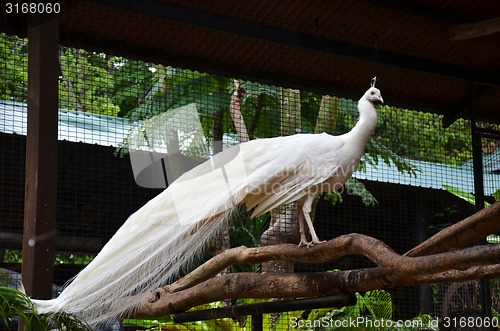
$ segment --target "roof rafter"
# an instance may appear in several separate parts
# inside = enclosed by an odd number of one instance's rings
[[[118,0],[93,0],[96,2],[120,8],[157,16],[167,19],[224,31],[307,49],[326,52],[376,63],[431,73],[464,80],[471,80],[485,85],[500,86],[500,77],[483,71],[462,66],[414,57],[374,48],[362,46],[350,43],[331,40],[324,38],[241,20],[171,4],[155,0],[146,0],[139,2],[125,2]]]

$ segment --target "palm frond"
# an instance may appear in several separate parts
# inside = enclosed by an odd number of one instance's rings
[[[373,138],[369,140],[366,148],[366,152],[364,156],[364,161],[372,165],[377,166],[380,157],[383,162],[390,166],[395,166],[400,173],[406,173],[413,177],[417,177],[417,173],[421,171],[419,168],[413,165],[406,159],[393,152],[393,151],[386,146],[376,142]]]
[[[16,330],[15,321],[17,321],[25,326],[27,330],[39,331],[58,330],[91,331],[91,328],[84,322],[79,319],[75,316],[64,312],[60,312],[52,314],[37,314],[35,306],[28,296],[22,292],[18,290],[6,287],[0,287],[0,323],[9,330]]]

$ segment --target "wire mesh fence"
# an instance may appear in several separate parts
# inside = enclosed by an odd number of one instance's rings
[[[61,46],[59,53],[59,139],[56,258],[54,283],[57,291],[93,258],[128,217],[182,174],[221,151],[245,141],[298,134],[326,132],[333,135],[343,134],[354,126],[358,117],[357,102],[334,93],[324,94],[217,75],[98,52]],[[327,240],[343,234],[362,233],[381,240],[401,255],[438,231],[472,214],[475,208],[467,199],[474,191],[470,130],[468,121],[460,119],[447,129],[441,127],[441,118],[437,115],[392,107],[389,99],[387,105],[378,107],[378,126],[354,175],[339,192],[324,194],[315,202],[313,209],[314,224],[320,239]],[[1,267],[10,270],[10,275],[20,272],[24,200],[24,173],[27,108],[27,39],[0,34],[0,146],[2,150],[0,164],[0,238]],[[447,316],[461,309],[481,309],[479,281],[470,281],[465,283],[433,284],[357,294],[360,315],[371,316],[370,303],[383,307],[393,321]],[[298,243],[297,205],[289,203],[253,220],[243,207],[232,219],[230,228],[211,244],[205,258],[230,247]],[[337,307],[267,314],[263,322],[265,327],[283,330],[300,328],[333,329],[326,321],[337,321],[347,310]],[[303,272],[349,270],[374,266],[367,258],[348,256],[330,263],[314,265],[281,261],[272,261],[257,265],[235,265],[225,272]],[[491,203],[500,184],[498,140],[484,139],[483,144],[485,197]],[[191,327],[238,329],[250,326],[254,317],[194,322]],[[492,307],[499,312],[498,280],[491,280]],[[142,321],[144,327],[167,327],[173,323],[168,317],[157,321]],[[252,303],[256,301],[242,298],[233,302],[215,302],[202,308]],[[489,243],[498,243],[498,234],[487,237]],[[402,78],[403,83],[411,84],[410,79]]]

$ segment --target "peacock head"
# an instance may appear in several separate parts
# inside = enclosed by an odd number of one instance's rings
[[[367,91],[363,97],[364,98],[373,104],[382,104],[384,103],[380,90],[375,87],[376,80],[375,76],[371,81],[371,86]]]

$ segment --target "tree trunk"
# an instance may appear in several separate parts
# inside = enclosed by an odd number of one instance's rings
[[[241,111],[241,104],[246,93],[245,89],[241,86],[237,80],[234,80],[234,84],[236,88],[231,98],[230,107],[230,113],[240,141],[240,143],[247,142],[249,138],[244,120]],[[229,222],[226,228],[222,229],[221,231],[212,242],[209,248],[210,252],[215,256],[230,248],[230,234],[231,222]],[[222,120],[223,112],[220,111],[214,120],[214,154],[222,150],[223,131],[222,126]],[[219,275],[223,275],[229,273],[229,269],[220,270]],[[215,141],[217,138],[219,142]]]
[[[68,72],[63,64],[61,60],[64,54],[63,47],[59,47],[59,61],[62,79],[62,84],[65,89],[67,89],[70,95],[75,101],[77,111],[86,112],[85,100],[84,98],[82,103],[79,96],[75,90],[73,83],[70,77]],[[78,54],[75,49],[75,58],[78,59]]]
[[[315,129],[315,133],[320,133],[325,132],[332,135],[335,133],[336,122],[340,105],[340,99],[336,97],[325,95],[322,99],[316,123]]]
[[[279,244],[290,243],[298,244],[300,240],[297,215],[297,202],[283,205],[271,211],[270,226],[261,236],[261,246],[267,246]],[[281,88],[282,101],[281,114],[281,135],[286,136],[301,132],[301,115],[300,94],[299,90]],[[295,264],[294,262],[282,260],[273,260],[262,263],[262,272],[267,273],[293,273]],[[271,320],[271,326],[274,326],[280,316],[280,313],[272,313],[270,318]],[[279,297],[272,300],[281,300]]]
[[[297,203],[291,203],[277,208],[271,212],[270,226],[261,237],[261,246],[264,246],[287,243],[293,243],[298,244],[300,237],[298,229],[297,208]],[[281,122],[281,134],[285,136],[294,134],[300,132],[301,124],[301,116],[300,91],[292,89],[281,88],[282,95]],[[262,264],[262,272],[293,272],[294,267],[294,263],[286,261],[269,261]]]

